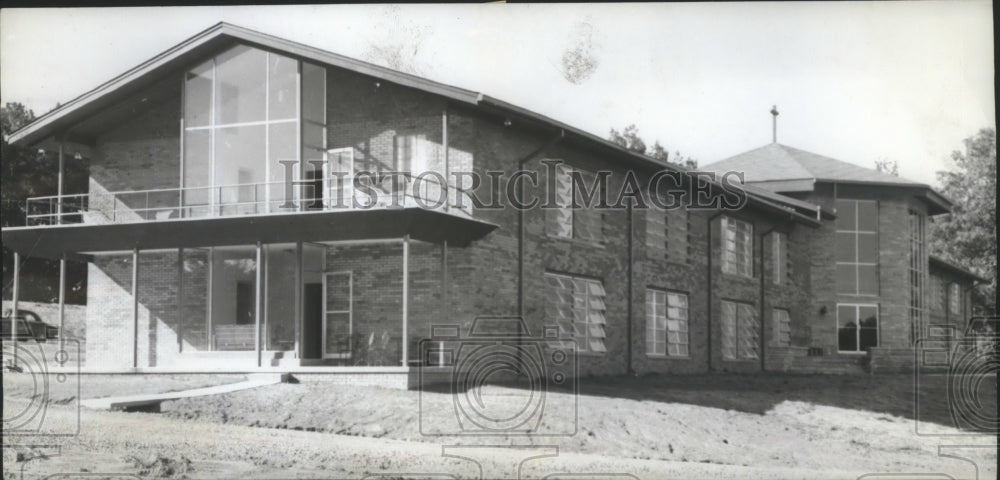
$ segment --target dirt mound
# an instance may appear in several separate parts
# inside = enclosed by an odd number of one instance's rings
[[[193,470],[191,460],[182,456],[176,460],[162,455],[157,454],[145,460],[134,456],[128,456],[123,459],[124,462],[136,468],[139,476],[155,478],[176,478],[180,479],[187,478],[187,473]]]

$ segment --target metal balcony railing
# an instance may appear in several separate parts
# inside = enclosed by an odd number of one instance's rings
[[[472,200],[470,194],[463,189],[425,178],[415,183],[409,180],[404,188],[385,189],[373,184],[363,191],[357,190],[352,186],[335,186],[323,187],[319,179],[312,184],[287,185],[285,181],[203,187],[170,188],[130,191],[104,192],[28,198],[26,205],[26,220],[28,226],[82,223],[94,224],[109,223],[128,223],[191,218],[224,217],[246,215],[281,214],[301,212],[350,210],[403,207],[418,207],[468,217],[472,215]]]

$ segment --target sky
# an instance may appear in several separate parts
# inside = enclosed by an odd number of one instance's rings
[[[610,129],[635,124],[647,143],[657,140],[670,151],[698,159],[704,165],[772,142],[771,105],[778,106],[778,142],[871,168],[878,158],[898,162],[903,177],[936,186],[936,171],[951,169],[950,152],[963,148],[962,140],[995,123],[992,5],[989,1],[826,2],[531,5],[377,5],[0,9],[0,102],[21,102],[41,115],[222,20],[355,58],[386,63],[379,49],[402,53],[408,67],[427,78],[494,96],[605,137]],[[567,52],[581,54],[590,66],[570,82],[562,66]]]

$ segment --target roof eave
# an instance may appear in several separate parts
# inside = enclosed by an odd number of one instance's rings
[[[964,267],[951,262],[941,257],[934,255],[928,255],[929,263],[934,264],[938,267],[960,275],[972,279],[976,282],[987,283],[992,283],[991,279],[979,275]]]
[[[124,88],[134,85],[148,74],[182,61],[214,41],[219,40],[223,43],[228,40],[248,43],[298,56],[316,62],[347,69],[388,82],[421,89],[453,100],[475,105],[480,94],[471,91],[433,81],[329,52],[317,48],[226,23],[221,22],[200,32],[163,52],[43,115],[9,135],[7,139],[8,143],[27,146],[70,127],[74,121],[71,116],[93,106],[95,101],[111,98]]]

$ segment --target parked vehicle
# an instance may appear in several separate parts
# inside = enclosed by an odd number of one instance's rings
[[[17,340],[24,340],[33,339],[39,342],[44,342],[49,339],[54,339],[59,337],[59,327],[52,326],[42,321],[38,314],[32,311],[19,309],[16,322],[17,326]],[[7,339],[12,338],[12,312],[9,310],[4,312],[4,316],[0,322],[0,338]]]

